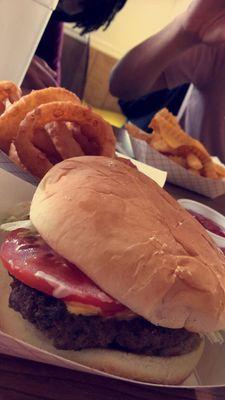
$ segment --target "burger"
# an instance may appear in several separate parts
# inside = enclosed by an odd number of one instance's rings
[[[177,384],[183,381],[195,368],[202,354],[204,346],[204,333],[218,330],[225,327],[225,262],[223,254],[219,251],[202,226],[168,194],[149,178],[119,160],[102,157],[87,156],[68,159],[56,165],[47,173],[38,186],[32,201],[30,211],[30,223],[8,233],[1,247],[1,291],[0,312],[1,330],[37,347],[90,367],[115,375],[141,381],[168,384]]]

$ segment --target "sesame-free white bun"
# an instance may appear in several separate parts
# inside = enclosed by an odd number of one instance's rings
[[[30,323],[24,320],[19,313],[8,307],[8,302],[10,291],[10,283],[11,279],[8,274],[7,270],[0,265],[0,290],[1,294],[0,301],[0,329],[11,336],[36,347],[70,360],[110,374],[134,380],[164,384],[178,384],[183,382],[195,368],[202,354],[204,346],[203,338],[198,348],[187,354],[175,357],[154,357],[104,349],[92,349],[77,351],[59,350],[54,347],[49,339],[40,332]]]
[[[220,252],[203,227],[168,194],[149,178],[119,161],[102,157],[90,157],[68,159],[54,166],[46,175],[37,187],[31,206],[31,220],[41,235],[54,250],[78,267],[106,292],[136,313],[155,324],[170,328],[183,328],[198,332],[209,332],[225,327],[225,256]]]

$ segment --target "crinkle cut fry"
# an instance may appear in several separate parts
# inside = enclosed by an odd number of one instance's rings
[[[212,160],[208,160],[210,161],[204,163],[203,166],[203,176],[208,177],[206,178],[217,179],[218,177],[218,176],[213,163]]]
[[[26,116],[32,110],[40,105],[55,101],[68,101],[80,104],[79,98],[73,93],[63,88],[57,88],[49,88],[38,90],[33,91],[29,94],[25,96],[21,97],[21,99],[12,105],[10,109],[6,110],[2,116],[0,116],[0,149],[8,154],[11,142],[15,139],[21,122]]]
[[[158,131],[153,131],[153,133],[149,136],[151,136],[151,140],[149,143],[153,148],[161,153],[169,154],[173,154],[174,150],[167,144],[159,133]]]
[[[201,170],[203,167],[203,165],[201,161],[197,155],[196,155],[192,152],[190,152],[190,153],[186,155],[188,156],[186,158],[188,167],[195,170]]]
[[[166,143],[173,149],[177,149],[179,146],[184,145],[190,145],[192,140],[188,134],[181,129],[181,127],[174,125],[169,121],[165,119],[160,115],[156,115],[154,118],[158,125],[157,126],[157,130],[160,134]]]
[[[68,102],[53,102],[51,103],[43,104],[28,114],[20,126],[17,136],[15,140],[15,144],[20,160],[31,173],[38,178],[42,178],[45,174],[53,165],[43,153],[32,144],[36,129],[41,128],[50,122],[55,121],[65,121],[74,122],[81,126],[91,125],[92,129],[89,130],[85,129],[85,134],[91,139],[95,139],[98,141],[101,151],[99,155],[113,157],[115,153],[115,137],[111,126],[98,115],[94,113],[91,109],[83,106]]]
[[[158,130],[158,125],[157,116],[163,117],[166,120],[172,124],[172,125],[177,127],[180,128],[180,126],[178,122],[176,117],[170,112],[169,111],[167,108],[163,108],[157,113],[155,115],[152,119],[148,126],[154,130]]]
[[[127,123],[126,125],[125,123],[125,127],[129,134],[131,136],[135,138],[143,140],[147,142],[148,144],[150,141],[150,135],[145,132],[141,129],[135,125],[131,123]]]
[[[216,172],[219,176],[224,177],[225,177],[225,167],[222,165],[218,164],[214,162],[213,161],[213,165]]]

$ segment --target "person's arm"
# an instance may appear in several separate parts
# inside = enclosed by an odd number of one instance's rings
[[[161,31],[148,39],[130,51],[116,66],[112,72],[110,82],[110,91],[115,96],[126,100],[130,100],[141,97],[145,94],[165,88],[166,84],[165,78],[163,73],[170,63],[183,52],[196,44],[196,36],[187,34],[181,27],[179,18],[175,20]]]
[[[186,13],[182,14],[161,31],[134,48],[118,63],[112,72],[110,83],[110,91],[115,96],[127,100],[138,98],[150,92],[162,89],[166,87],[166,82],[164,72],[171,63],[175,63],[176,59],[188,50],[200,43],[214,44],[225,40],[225,33],[224,29],[225,19],[225,0],[198,0],[194,0]]]
[[[22,85],[22,89],[24,94],[28,93],[32,90],[42,89],[47,87],[58,86],[56,78],[57,78],[57,74],[56,71],[52,70],[46,62],[39,57],[35,55],[32,60],[27,72],[24,78]]]

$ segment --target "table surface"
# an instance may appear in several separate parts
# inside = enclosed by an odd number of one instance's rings
[[[225,388],[201,391],[167,388],[163,389],[144,387],[138,385],[78,372],[51,366],[1,355],[0,358],[0,400],[48,400],[85,400],[150,400],[225,400]],[[166,185],[166,190],[176,198],[189,198],[206,204],[225,214],[225,195],[213,200],[208,199],[204,197],[171,185]]]

